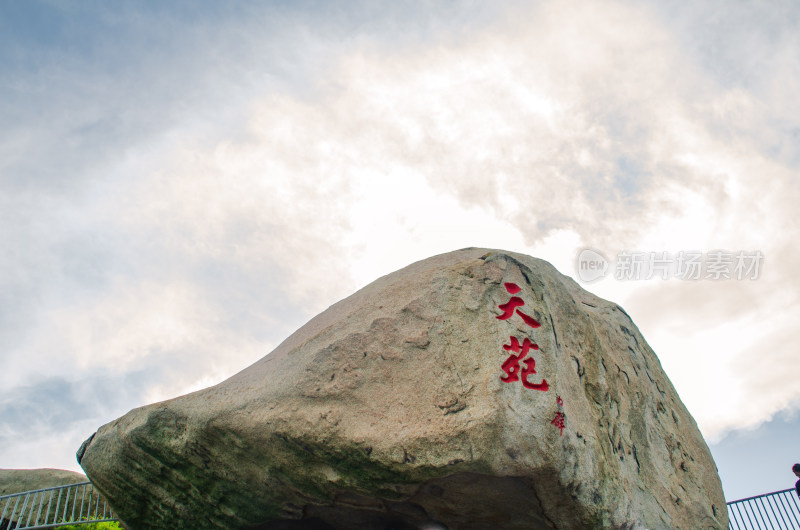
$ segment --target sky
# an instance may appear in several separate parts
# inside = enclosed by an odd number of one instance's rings
[[[134,408],[218,383],[264,356],[311,317],[375,279],[425,257],[466,247],[499,248],[543,258],[593,292],[624,307],[645,336],[712,449],[728,500],[793,487],[792,463],[800,461],[800,358],[793,338],[800,315],[797,205],[800,201],[800,8],[795,0],[686,2],[617,0],[353,2],[173,2],[0,0],[0,400],[0,468],[52,467],[79,470],[74,451],[96,428]],[[606,266],[605,275],[587,281],[586,256]],[[701,269],[686,268],[683,259],[694,256]]]

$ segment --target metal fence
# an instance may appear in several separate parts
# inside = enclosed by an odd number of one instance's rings
[[[117,520],[107,503],[89,482],[54,487],[0,496],[0,530],[16,530],[54,528],[63,525],[73,525]]]
[[[738,500],[727,503],[731,530],[760,530],[764,529],[771,530],[800,530],[800,504],[793,488]]]
[[[0,530],[20,530],[53,528],[64,525],[74,525],[112,521],[117,521],[106,501],[94,488],[90,481],[80,483],[0,496]],[[727,503],[731,530],[800,530],[800,504],[793,488],[738,500]]]

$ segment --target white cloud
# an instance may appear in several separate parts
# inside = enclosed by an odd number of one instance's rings
[[[258,66],[249,58],[193,79],[213,79],[217,71],[252,74],[246,87],[220,81],[212,98],[193,94],[189,108],[169,115],[169,125],[104,167],[110,176],[82,190],[77,204],[55,203],[65,210],[25,233],[37,235],[11,273],[25,279],[22,297],[43,277],[51,290],[40,305],[31,304],[37,325],[15,343],[5,382],[35,377],[32,361],[48,376],[95,368],[121,373],[142,371],[142,392],[124,399],[132,407],[211,384],[254,361],[314,314],[379,276],[433,254],[469,246],[504,248],[545,258],[570,275],[578,248],[591,245],[611,257],[619,251],[760,250],[766,255],[763,276],[756,282],[599,282],[589,289],[626,307],[649,340],[707,437],[762,421],[799,398],[789,374],[799,371],[788,335],[798,317],[796,265],[797,148],[779,132],[799,125],[789,92],[777,87],[797,85],[799,76],[776,65],[760,84],[727,86],[693,55],[675,25],[667,24],[655,8],[634,7],[623,1],[592,2],[555,1],[508,9],[508,16],[445,35],[394,49],[377,33],[336,46],[341,55],[322,69],[324,36],[303,30],[302,49],[315,56],[305,65],[319,77],[301,91],[298,80],[258,84]],[[62,268],[66,257],[84,256],[74,267],[85,272],[88,252],[52,250],[86,232],[98,237],[76,241],[104,258],[92,288],[74,291],[75,276]],[[240,50],[243,42],[275,61],[274,45],[250,34],[220,50]],[[744,377],[740,367],[757,348],[760,361]],[[208,110],[209,101],[225,107],[226,97],[234,110]],[[36,199],[37,211],[48,212],[48,201]],[[797,56],[789,54],[775,65],[793,64]],[[782,129],[771,130],[778,116]]]
[[[774,270],[757,282],[698,285],[611,283],[596,286],[601,294],[629,306],[708,436],[770,416],[797,396],[789,384],[758,402],[761,413],[744,417],[738,412],[758,385],[741,386],[731,363],[759,333],[759,326],[742,315],[771,306],[765,292],[794,279],[778,258],[795,232],[781,233],[796,196],[795,171],[769,156],[752,138],[765,102],[743,88],[721,88],[681,53],[674,36],[663,28],[653,13],[609,0],[589,7],[563,1],[516,13],[515,24],[489,27],[451,45],[393,53],[357,52],[346,55],[327,72],[330,80],[316,100],[301,100],[286,94],[262,98],[249,124],[248,141],[218,143],[213,149],[199,147],[174,159],[170,171],[147,182],[135,207],[177,245],[192,243],[188,253],[209,254],[247,266],[266,263],[283,268],[291,298],[318,311],[356,287],[418,258],[459,247],[484,245],[528,252],[557,263],[570,274],[576,248],[589,244],[612,254],[622,250],[762,250],[775,261]],[[756,299],[756,307],[697,302],[703,296],[726,300]],[[708,398],[733,392],[738,397],[719,404]],[[768,174],[775,190],[758,184]],[[283,256],[292,256],[292,268],[279,264]],[[721,122],[735,130],[720,133]],[[332,274],[345,281],[325,282]]]

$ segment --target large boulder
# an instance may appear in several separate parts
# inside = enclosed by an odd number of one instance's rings
[[[0,496],[24,492],[58,486],[85,482],[88,480],[85,475],[71,471],[58,469],[41,468],[39,469],[0,469]]]
[[[40,493],[31,495],[26,504],[24,495],[12,495],[15,494],[86,482],[88,477],[79,473],[59,469],[42,468],[38,469],[0,469],[0,496],[11,496],[0,500],[0,530],[16,527],[18,520],[31,521],[36,517],[41,521],[51,522],[55,520],[56,512],[56,505],[47,503],[49,495]],[[88,502],[76,503],[79,509],[88,509]]]
[[[467,249],[425,259],[376,281],[312,319],[263,359],[216,386],[165,402],[139,408],[100,428],[81,448],[78,459],[91,480],[106,495],[118,515],[130,528],[437,528],[514,529],[630,528],[668,529],[728,528],[726,506],[715,464],[698,429],[637,327],[619,306],[590,294],[542,260],[504,251]]]

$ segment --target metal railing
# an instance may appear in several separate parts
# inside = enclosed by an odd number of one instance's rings
[[[793,488],[788,489],[738,500],[727,503],[731,530],[760,530],[764,529],[773,530],[800,530],[800,504]]]
[[[0,530],[16,530],[54,528],[63,525],[74,525],[117,520],[107,503],[89,481],[81,483],[59,486],[0,496]]]
[[[53,528],[64,525],[76,525],[112,521],[118,521],[105,500],[89,481],[80,483],[59,486],[0,496],[0,530],[17,530]],[[727,503],[731,530],[800,530],[800,504],[793,488],[741,499]]]

